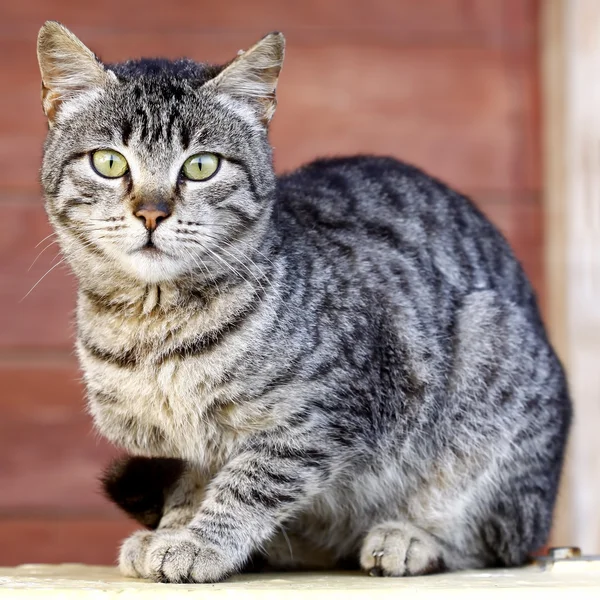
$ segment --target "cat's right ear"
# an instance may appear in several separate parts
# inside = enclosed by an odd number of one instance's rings
[[[54,21],[47,21],[39,31],[37,46],[37,52],[42,81],[42,106],[51,126],[62,103],[82,93],[105,87],[111,79],[117,79],[112,71],[107,70],[97,58],[78,38],[62,25]]]

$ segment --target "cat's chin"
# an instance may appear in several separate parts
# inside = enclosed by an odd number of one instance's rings
[[[124,257],[123,261],[123,266],[128,273],[145,284],[157,284],[176,281],[175,280],[186,273],[186,266],[184,262],[177,258],[156,249],[143,249]]]

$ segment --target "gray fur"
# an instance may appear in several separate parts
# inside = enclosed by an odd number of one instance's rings
[[[279,179],[274,174],[266,127],[275,106],[274,89],[283,56],[283,36],[273,33],[225,68],[160,60],[89,66],[89,57],[58,24],[47,24],[40,33],[40,61],[50,124],[42,170],[47,210],[65,256],[79,280],[77,349],[88,390],[89,409],[101,434],[135,455],[183,459],[187,470],[166,490],[159,529],[136,534],[122,545],[120,563],[123,573],[166,581],[217,581],[241,569],[252,556],[262,555],[273,568],[328,567],[358,563],[373,574],[406,575],[490,565],[518,565],[547,540],[571,412],[564,373],[547,339],[531,287],[504,239],[470,201],[418,170],[389,158],[362,157],[319,160]],[[185,158],[203,150],[223,156],[220,171],[206,183],[185,181],[178,175]],[[91,170],[89,154],[99,148],[113,148],[128,158],[130,173],[119,179],[104,179]],[[140,200],[168,203],[173,212],[151,235],[158,252],[144,252],[149,233],[133,213]],[[70,62],[68,95],[60,92],[64,47],[87,58]],[[80,64],[95,71],[77,78]]]

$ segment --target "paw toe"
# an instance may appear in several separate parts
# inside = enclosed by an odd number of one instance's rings
[[[145,577],[143,566],[145,559],[147,548],[153,532],[142,530],[135,533],[125,540],[121,547],[118,562],[120,571],[123,576],[136,578]]]
[[[208,545],[194,532],[184,529],[167,532],[155,532],[147,547],[145,561],[143,568],[144,576],[161,583],[200,583],[220,581],[230,575],[234,568],[223,553]]]

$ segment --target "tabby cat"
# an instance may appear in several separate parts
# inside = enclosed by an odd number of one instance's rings
[[[520,565],[547,540],[571,412],[565,376],[544,330],[531,286],[503,237],[469,200],[417,169],[390,158],[368,156],[318,160],[282,177],[274,174],[268,132],[284,50],[284,36],[272,33],[222,67],[186,60],[145,59],[104,66],[67,28],[49,21],[40,30],[38,45],[43,105],[49,124],[41,175],[48,213],[66,259],[78,279],[77,350],[86,381],[89,409],[100,432],[133,457],[112,467],[104,483],[110,496],[148,528],[125,540],[118,559],[123,574],[168,582],[215,582],[261,561],[271,569],[327,568],[355,565],[374,575],[400,576],[497,565]]]

